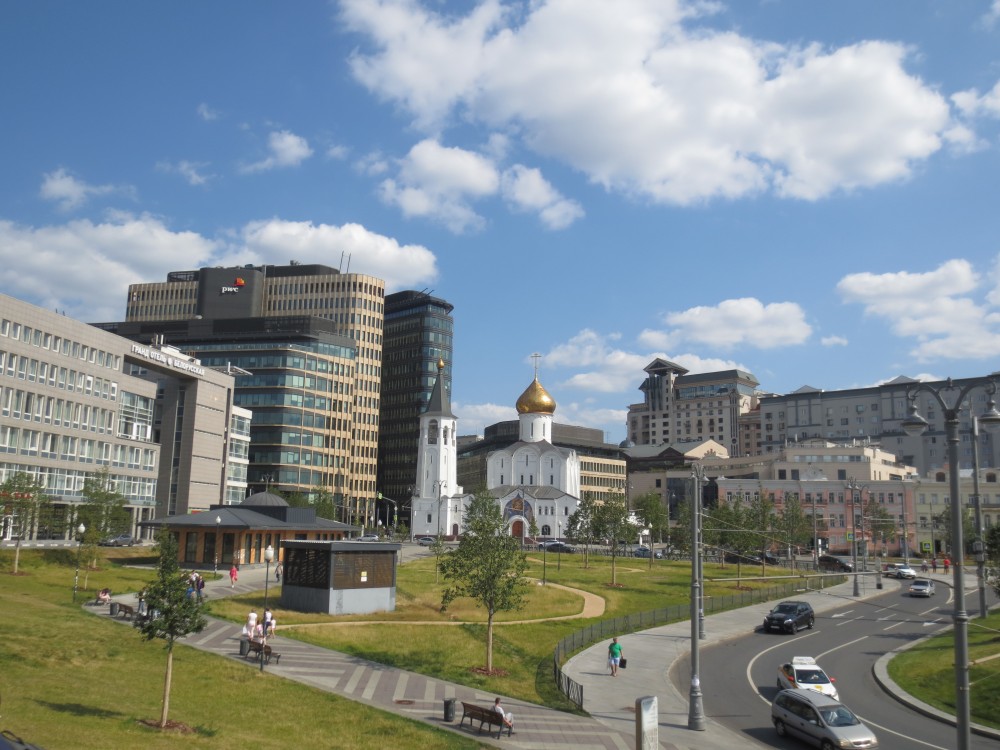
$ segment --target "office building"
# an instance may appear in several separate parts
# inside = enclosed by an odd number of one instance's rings
[[[657,358],[643,369],[648,375],[638,389],[645,395],[643,402],[630,405],[626,422],[628,438],[634,445],[657,445],[691,441],[715,440],[724,446],[730,455],[739,455],[750,441],[743,441],[739,432],[741,416],[757,407],[759,381],[750,373],[735,369],[709,373],[692,374],[680,365]]]
[[[272,416],[292,413],[301,398],[312,403],[303,409],[302,424],[277,424],[266,427],[255,418],[252,430],[249,481],[252,490],[312,493],[318,487],[342,497],[348,521],[374,526],[381,407],[384,304],[384,281],[368,275],[344,273],[325,265],[292,263],[283,266],[263,265],[170,272],[165,282],[131,284],[129,288],[126,323],[148,325],[160,323],[202,320],[216,323],[214,339],[200,341],[201,351],[215,362],[236,352],[226,348],[224,320],[234,327],[231,344],[248,354],[253,350],[238,322],[253,319],[258,327],[272,330],[271,344],[289,347],[283,354],[272,351],[271,360],[250,357],[262,374],[237,377],[237,390],[253,396],[239,403],[255,402]],[[290,355],[295,346],[304,346],[301,363]],[[168,343],[174,343],[175,331],[163,328]],[[331,368],[317,373],[307,370],[311,365]],[[298,330],[312,342],[292,339]],[[286,389],[299,389],[296,396]]]
[[[225,493],[228,448],[226,432],[234,413],[232,377],[214,370],[172,348],[153,344],[141,345],[84,323],[0,294],[0,482],[21,471],[32,477],[52,500],[52,512],[26,532],[29,538],[71,538],[78,506],[86,501],[82,493],[87,477],[107,467],[114,489],[124,496],[131,521],[129,530],[138,536],[139,524],[170,508],[182,513],[221,503]],[[13,524],[5,511],[4,534],[9,536]]]
[[[453,333],[452,304],[424,292],[404,291],[385,296],[385,307],[381,401],[379,428],[379,458],[377,487],[385,499],[380,505],[379,518],[385,526],[392,526],[397,517],[404,520],[409,518],[410,498],[416,485],[420,416],[427,406],[438,377],[438,363],[444,362],[442,386],[450,392],[453,350]]]
[[[828,391],[805,386],[790,394],[762,396],[760,400],[761,424],[760,453],[780,452],[787,444],[815,438],[841,442],[867,440],[878,443],[902,462],[916,467],[921,475],[947,467],[947,445],[943,411],[932,396],[923,391],[917,393],[916,405],[930,426],[921,436],[908,436],[899,425],[909,415],[907,392],[919,382],[909,377],[899,377],[891,381],[874,387]],[[972,418],[986,411],[990,398],[983,388],[975,388],[968,396],[960,413],[959,463],[961,469],[971,469],[973,460]],[[983,429],[977,442],[979,463],[983,467],[997,467],[1000,460],[999,441]],[[943,395],[953,397],[970,381],[959,379],[952,382],[957,390]],[[927,383],[936,389],[946,384],[941,381]]]

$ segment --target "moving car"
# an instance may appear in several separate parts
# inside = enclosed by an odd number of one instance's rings
[[[929,597],[935,594],[935,584],[933,581],[926,579],[916,579],[911,584],[909,588],[909,595],[913,597]]]
[[[839,572],[852,572],[854,568],[853,561],[850,557],[827,555],[821,555],[818,560],[818,566],[820,570]]]
[[[130,534],[124,533],[113,537],[106,538],[99,543],[100,546],[109,546],[113,547],[128,546],[133,546],[135,543],[135,538]]]
[[[890,563],[885,567],[884,575],[888,577],[894,577],[898,579],[916,579],[916,571],[909,567],[909,565],[902,563]]]
[[[816,662],[815,658],[807,656],[797,656],[792,658],[791,662],[780,665],[778,669],[777,684],[779,689],[799,688],[815,690],[829,696],[835,700],[839,698],[834,682]]]
[[[813,628],[815,618],[813,609],[809,603],[802,601],[786,601],[778,604],[764,617],[762,629],[767,633],[774,629],[794,634],[803,627],[811,629]]]
[[[802,689],[785,689],[778,693],[772,705],[772,722],[779,737],[792,736],[824,749],[831,748],[851,748],[867,750],[878,748],[879,744],[876,735],[866,726],[845,706],[837,700],[814,690]]]
[[[437,538],[428,536],[424,536],[419,538],[416,540],[420,546],[431,546],[435,544]]]

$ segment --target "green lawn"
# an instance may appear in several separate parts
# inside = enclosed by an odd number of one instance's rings
[[[75,554],[70,550],[22,551],[19,575],[11,576],[13,555],[9,550],[0,551],[0,609],[6,616],[3,643],[0,649],[0,727],[48,750],[104,750],[111,747],[243,749],[252,747],[353,748],[415,747],[460,750],[482,747],[474,739],[439,730],[279,678],[211,654],[181,646],[175,649],[170,718],[194,728],[193,734],[165,733],[143,726],[139,721],[159,719],[166,656],[161,642],[143,643],[135,630],[85,612],[71,603]],[[81,600],[94,598],[96,590],[106,585],[117,591],[134,590],[153,577],[151,571],[126,568],[104,561],[104,554],[120,559],[135,558],[143,552],[125,549],[101,552],[100,570],[81,570]]]
[[[955,711],[954,633],[949,631],[922,642],[897,656],[889,664],[889,675],[908,692],[921,700],[953,715]],[[968,631],[969,657],[972,664],[969,677],[971,718],[974,722],[1000,729],[1000,613],[994,612],[984,620],[970,619]]]

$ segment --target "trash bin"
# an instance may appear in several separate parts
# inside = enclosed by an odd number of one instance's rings
[[[113,601],[110,604],[110,617],[116,617],[119,612],[120,603]]]
[[[444,722],[453,722],[455,717],[455,699],[444,699]]]
[[[239,655],[244,658],[249,652],[249,640],[245,638],[241,638],[239,646]]]

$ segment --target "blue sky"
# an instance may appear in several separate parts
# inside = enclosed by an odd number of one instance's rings
[[[128,283],[165,280],[167,271],[225,264],[319,262],[386,278],[388,290],[425,289],[455,304],[454,400],[463,434],[514,415],[513,403],[532,377],[532,352],[541,353],[540,378],[558,403],[557,421],[601,428],[614,443],[625,437],[624,417],[650,360],[662,356],[697,372],[736,367],[750,370],[769,392],[868,386],[895,377],[982,376],[1000,367],[1000,0],[785,1],[559,0],[460,2],[440,0],[343,0],[339,2],[83,3],[13,0],[0,6],[0,290],[89,322],[122,319]]]

